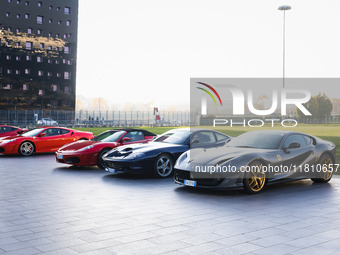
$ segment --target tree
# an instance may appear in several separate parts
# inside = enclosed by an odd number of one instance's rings
[[[317,96],[313,96],[307,103],[303,104],[306,108],[312,115],[311,118],[322,118],[329,117],[332,111],[333,107],[333,105],[330,99],[324,94],[319,93]],[[297,110],[298,116],[301,117],[305,117],[305,116],[298,108]]]

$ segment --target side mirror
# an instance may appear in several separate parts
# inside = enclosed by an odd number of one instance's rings
[[[46,133],[42,133],[38,136],[41,137],[47,136],[47,134]]]
[[[129,137],[125,137],[121,140],[122,144],[123,142],[127,142],[131,140]]]
[[[288,148],[290,149],[299,148],[302,146],[297,142],[291,142],[293,143],[289,144]]]
[[[199,140],[198,139],[194,139],[190,144],[191,145],[199,143]]]
[[[25,132],[26,131],[20,130],[16,132],[18,133],[16,134],[21,134]]]

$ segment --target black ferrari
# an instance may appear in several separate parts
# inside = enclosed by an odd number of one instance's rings
[[[228,136],[219,132],[203,129],[180,128],[171,130],[159,136],[152,141],[146,144],[133,144],[116,148],[110,151],[103,156],[103,159],[105,170],[111,173],[131,173],[135,174],[144,173],[152,173],[159,177],[167,177],[172,175],[174,163],[181,154],[191,148],[202,148],[217,147],[225,145],[231,138]]]
[[[183,185],[206,188],[223,189],[231,188],[234,189],[243,189],[249,193],[255,193],[259,192],[264,188],[266,184],[285,181],[310,178],[315,182],[320,182],[324,183],[330,180],[337,165],[335,162],[335,144],[329,141],[323,140],[314,136],[298,132],[266,130],[264,131],[253,131],[245,133],[233,139],[225,146],[217,148],[203,149],[192,149],[182,154],[178,159],[175,165],[174,175],[175,183]]]

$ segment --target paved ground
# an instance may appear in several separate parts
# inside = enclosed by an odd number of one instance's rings
[[[310,181],[301,181],[268,187],[263,193],[256,195],[246,195],[235,192],[218,192],[197,190],[176,186],[171,179],[162,180],[145,177],[119,176],[110,175],[96,168],[73,169],[56,163],[53,155],[42,155],[29,158],[15,157],[0,157],[0,253],[25,255],[34,254],[166,254],[277,254],[340,254],[340,178],[335,178],[328,184],[314,184]]]

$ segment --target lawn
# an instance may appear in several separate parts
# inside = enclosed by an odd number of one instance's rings
[[[262,128],[240,127],[220,126],[214,127],[210,127],[206,126],[203,128],[212,129],[227,134],[231,136],[236,136],[245,132],[255,130],[275,129],[279,130],[281,129],[302,132],[309,134],[314,135],[322,139],[331,141],[337,145],[336,154],[337,152],[336,162],[340,163],[340,124],[318,125],[312,125],[300,124],[296,127],[290,128],[277,127],[271,128],[273,127],[267,126]],[[172,127],[142,127],[145,129],[158,135],[163,133],[174,128]],[[79,128],[79,130],[88,131],[92,132],[96,135],[107,130],[112,128]]]

